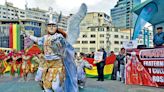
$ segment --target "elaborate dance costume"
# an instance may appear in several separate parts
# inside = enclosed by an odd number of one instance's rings
[[[3,76],[5,69],[4,61],[2,60],[0,60],[0,77]]]
[[[84,68],[92,69],[92,65],[90,64],[82,58],[77,60],[76,61],[77,68],[78,80],[78,84],[80,88],[83,88],[85,86],[86,78],[86,74]]]
[[[78,13],[74,15],[69,19],[68,28],[68,37],[66,40],[65,37],[66,36],[65,32],[57,27],[57,22],[55,21],[54,20],[52,8],[50,8],[50,19],[48,24],[47,27],[48,34],[43,36],[39,38],[26,34],[30,39],[34,41],[39,45],[43,45],[44,49],[44,58],[46,63],[45,67],[44,65],[39,67],[37,73],[36,78],[34,79],[39,80],[40,76],[41,78],[42,76],[43,86],[46,92],[53,92],[51,91],[60,92],[78,92],[77,77],[77,69],[74,60],[74,50],[71,44],[75,43],[79,35],[79,25],[82,20],[85,16],[87,11],[87,8],[85,4],[82,4],[82,5]]]
[[[12,57],[12,61],[10,62],[11,66],[11,71],[10,72],[11,76],[13,76],[14,78],[16,71],[17,73],[17,68],[16,63],[18,58],[16,54],[17,53],[13,53]]]
[[[24,80],[27,81],[27,76],[31,69],[31,67],[30,56],[25,53],[26,54],[22,55],[22,67]]]

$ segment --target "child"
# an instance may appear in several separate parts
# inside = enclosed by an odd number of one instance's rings
[[[90,64],[86,61],[84,59],[85,56],[84,53],[80,53],[80,57],[77,58],[76,63],[77,67],[78,79],[78,84],[80,88],[83,88],[85,85],[86,80],[86,76],[84,68],[92,69],[92,65]]]

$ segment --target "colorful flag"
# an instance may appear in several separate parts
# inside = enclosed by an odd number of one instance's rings
[[[9,38],[9,47],[17,50],[20,50],[20,26],[17,24],[10,24],[9,27],[9,33],[10,31],[9,35],[10,33]]]
[[[111,79],[112,74],[115,60],[116,60],[116,56],[114,55],[115,56],[110,56],[106,58],[106,64],[104,68],[104,77],[107,79]],[[92,70],[86,69],[88,68],[85,69],[86,73],[87,78],[88,77],[92,77],[93,78],[98,76],[97,72],[97,68],[95,64],[94,63],[94,59],[92,58],[85,58],[85,61],[86,59],[89,63],[93,65],[93,69]]]

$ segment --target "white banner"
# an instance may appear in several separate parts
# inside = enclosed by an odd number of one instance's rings
[[[94,55],[94,63],[98,63],[102,61],[103,57],[103,52],[95,52]]]
[[[137,41],[138,40],[131,40],[129,41],[125,41],[123,42],[123,46],[126,50],[127,49],[137,48],[137,44],[138,46]]]

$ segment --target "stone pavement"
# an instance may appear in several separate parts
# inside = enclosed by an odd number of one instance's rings
[[[89,87],[98,88],[103,88],[106,90],[104,91],[99,91],[102,92],[164,92],[164,88],[149,87],[147,86],[131,85],[126,85],[120,82],[121,81],[111,80],[106,80],[103,82],[99,81],[95,81],[98,79],[87,79],[86,88],[88,87],[91,88]],[[100,92],[98,91],[89,91],[92,92]]]
[[[95,81],[98,79],[94,79],[88,78],[87,80],[86,87],[82,89],[81,88],[79,92],[164,92],[164,88],[159,88],[143,86],[133,85],[126,85],[118,81],[108,80],[103,81],[105,82]],[[20,79],[15,78],[12,80],[11,81],[9,77],[4,77],[6,78],[0,78],[0,92],[42,92],[42,90],[40,88],[38,83],[34,81],[30,81],[26,82],[21,81],[21,82],[19,81]]]

